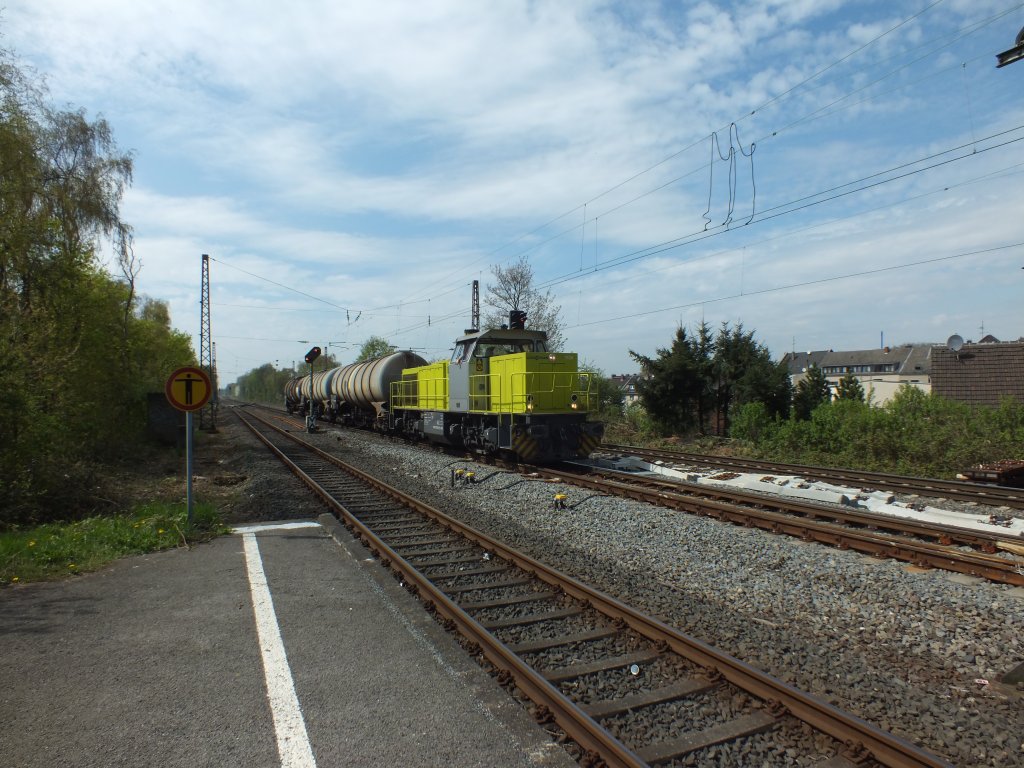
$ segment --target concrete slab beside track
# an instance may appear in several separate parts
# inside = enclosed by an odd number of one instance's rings
[[[320,524],[303,527],[259,527],[196,547],[124,559],[99,572],[66,581],[4,589],[0,599],[0,764],[16,766],[233,766],[309,765],[310,756],[319,766],[576,766],[422,609],[331,517],[323,516]],[[275,656],[264,625],[256,636],[260,602],[268,603],[284,651]],[[261,600],[252,572],[253,542],[271,599]],[[287,674],[294,691],[295,711],[275,704],[288,699]],[[284,657],[285,677],[277,666]]]

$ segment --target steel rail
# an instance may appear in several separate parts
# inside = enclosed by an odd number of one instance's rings
[[[549,717],[585,750],[604,761],[611,768],[643,768],[648,764],[608,732],[542,676],[531,668],[434,585],[413,566],[377,536],[315,480],[308,475],[236,411],[243,423],[305,484],[358,535],[360,539],[385,566],[402,575],[426,603],[428,612],[436,612],[451,623],[451,627],[457,630],[497,668],[510,674],[517,685],[540,709],[534,714],[544,719]],[[402,504],[446,525],[452,520],[439,511],[379,481],[292,434],[287,433],[257,417],[268,428],[275,430],[327,461],[363,481]],[[498,550],[497,546],[488,542],[487,548]]]
[[[617,600],[506,545],[420,501],[299,438],[265,422],[267,426],[400,503],[430,517],[611,618],[619,620],[654,643],[661,643],[694,663],[714,671],[733,684],[764,701],[776,703],[802,721],[846,745],[851,752],[861,758],[866,753],[885,766],[900,768],[948,767],[952,765],[913,744],[767,674],[699,640],[635,610]],[[531,699],[548,708],[556,723],[585,748],[600,756],[609,766],[646,764],[633,752],[609,735],[598,735],[605,730],[458,607],[407,562],[384,543],[250,425],[258,437],[330,506],[339,510],[378,554],[385,553],[390,566],[399,567],[429,598],[432,608],[451,620],[499,668],[507,670]]]
[[[841,510],[794,500],[780,500],[751,492],[712,488],[682,481],[672,482],[617,473],[618,480],[596,481],[577,472],[555,471],[544,467],[509,464],[509,468],[552,480],[558,480],[623,497],[740,525],[788,535],[844,549],[850,549],[879,557],[889,557],[921,567],[935,568],[1016,586],[1024,586],[1024,564],[991,555],[1000,549],[1015,554],[1022,554],[1023,543],[996,534],[937,524],[930,525],[878,514]],[[901,534],[939,540],[939,546],[866,532],[860,532],[812,522],[823,518],[872,529],[897,531]],[[722,500],[725,505],[698,501],[687,505],[687,495]],[[961,552],[944,546],[971,546],[984,554]],[[286,423],[296,423],[274,412],[271,418]],[[590,469],[587,475],[607,477],[601,470]],[[811,522],[794,521],[789,514],[809,518]],[[645,484],[662,490],[644,490]],[[682,495],[676,491],[682,485]]]
[[[901,533],[936,540],[941,544],[969,546],[990,554],[996,551],[1000,542],[1008,542],[1010,537],[993,532],[980,531],[957,526],[926,522],[859,510],[838,508],[776,496],[769,491],[738,490],[720,486],[694,483],[682,480],[664,480],[651,476],[596,469],[592,469],[586,475],[615,481],[622,480],[671,492],[682,492],[691,495],[725,501],[729,503],[774,509],[809,518],[828,519],[872,529],[891,530]],[[579,474],[574,468],[573,475]]]
[[[1021,563],[981,553],[962,551],[936,544],[909,541],[903,538],[790,517],[785,513],[699,498],[663,489],[652,489],[634,483],[590,477],[586,475],[532,468],[531,473],[543,478],[573,484],[593,490],[737,524],[824,543],[843,549],[851,549],[868,554],[893,558],[920,566],[929,567],[980,577],[996,582],[1024,587],[1024,567]],[[790,503],[775,502],[775,508],[785,510]],[[794,508],[801,510],[807,505],[793,504]]]
[[[780,474],[793,474],[813,479],[861,484],[880,489],[926,496],[935,496],[996,506],[1024,508],[1024,490],[973,482],[917,477],[844,468],[830,468],[796,464],[767,462],[751,459],[713,456],[665,449],[656,449],[605,443],[599,447],[604,450],[650,456],[681,462]]]

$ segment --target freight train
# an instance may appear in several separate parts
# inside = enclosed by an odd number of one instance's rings
[[[373,360],[346,365],[290,380],[285,386],[285,405],[289,413],[312,411],[329,420],[492,455],[506,454],[524,461],[547,462],[588,456],[601,443],[603,424],[587,420],[591,403],[590,374],[579,371],[576,353],[548,352],[546,332],[525,328],[525,314],[513,310],[508,326],[485,330],[469,330],[457,339],[450,359],[429,363],[412,351],[401,351]]]

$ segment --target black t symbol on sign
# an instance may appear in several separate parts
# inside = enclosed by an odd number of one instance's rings
[[[185,405],[191,405],[193,401],[193,386],[194,382],[199,381],[199,377],[193,377],[193,373],[189,372],[185,374]]]

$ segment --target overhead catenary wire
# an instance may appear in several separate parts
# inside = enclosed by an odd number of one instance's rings
[[[692,266],[698,261],[721,257],[733,252],[741,251],[752,245],[761,245],[773,241],[785,239],[807,231],[829,226],[884,209],[888,210],[892,206],[885,204],[875,208],[820,222],[792,231],[787,232],[734,248],[726,249],[669,265],[660,269],[644,272],[634,272],[628,279],[643,281],[655,273],[674,270]],[[969,180],[908,198],[905,202],[914,200],[948,191],[955,188],[987,181],[995,177],[1021,173],[1024,163],[1020,163],[979,176]],[[744,293],[742,286],[740,296],[723,297],[697,300],[689,304],[666,307],[652,310],[647,314],[655,314],[699,305],[703,307],[704,302],[722,301],[731,298],[746,298],[751,295],[749,291]],[[620,318],[604,318],[582,325],[594,325]],[[831,277],[829,281],[844,279],[843,277]],[[908,266],[917,266],[917,262]],[[569,327],[580,327],[579,321],[576,326]],[[860,276],[859,272],[852,277]]]
[[[931,56],[936,52],[969,34],[1000,19],[1014,10],[1024,7],[1024,2],[1014,6],[974,24],[961,28],[953,39],[936,48],[932,48],[924,55],[893,70],[881,77],[844,95],[780,128],[775,129],[751,144],[752,148],[759,142],[773,138],[806,122],[819,119],[837,113],[832,108],[856,94],[865,90],[907,67]],[[578,225],[573,225],[532,244],[526,249],[512,255],[516,257],[522,257],[586,225],[600,217],[621,210],[638,201],[667,188],[680,181],[710,168],[709,164],[703,164],[641,193],[611,208],[603,210]],[[579,209],[590,204],[688,150],[692,149],[708,139],[715,141],[715,132],[709,136],[694,142],[678,152],[664,159],[566,213],[533,230],[529,234],[533,234],[562,219]],[[911,83],[906,84],[880,95],[887,95],[895,91],[904,90],[922,81],[948,72],[955,68],[959,70],[960,64],[931,74]],[[880,94],[876,94],[846,105],[843,109],[855,107],[878,98]],[[990,57],[990,52],[972,59],[968,63]],[[756,199],[756,185],[754,181],[752,167],[752,178],[753,198]],[[740,120],[754,114],[766,105],[762,105]],[[513,243],[525,239],[524,234]],[[812,80],[814,75],[802,82]],[[884,34],[874,39],[880,39]]]
[[[211,260],[260,280],[276,286],[285,290],[298,294],[343,311],[350,311],[351,308],[340,305],[332,301],[316,296],[247,270],[232,264],[222,259],[209,256]]]
[[[616,260],[596,263],[594,267],[587,271],[587,275],[637,260],[641,258],[688,245],[700,240],[704,240],[727,231],[724,227],[720,226],[715,230],[706,232],[702,231],[692,233],[696,238],[685,242],[668,241],[662,244],[660,250],[643,249],[643,251],[631,254],[631,258],[616,257]],[[773,288],[756,291],[745,290],[738,294],[698,300],[690,303],[650,310],[632,315],[627,315],[597,320],[586,323],[577,323],[574,327],[583,327],[608,322],[687,308],[706,303],[712,303],[732,298],[746,297],[782,290],[782,288]],[[987,151],[1020,141],[1023,137],[1019,137],[1009,141],[955,158],[949,159],[933,165],[903,174],[897,177],[886,179],[814,202],[805,203],[813,199],[814,195],[801,198],[795,202],[805,202],[801,208],[831,200],[844,195],[859,191],[926,170]],[[836,276],[819,280],[793,284],[784,288],[801,286],[867,275],[902,268],[920,265],[986,252],[981,251],[947,257],[919,261],[901,265],[852,273],[848,275]],[[430,318],[425,322],[421,322],[402,328],[396,328],[392,333],[393,337],[416,331],[462,315],[464,311],[460,309],[450,313]],[[944,150],[929,157],[908,163],[889,170],[898,170],[915,165],[923,160],[939,157],[957,149],[963,149],[971,145],[965,144],[951,150]],[[541,285],[541,289],[553,286],[580,277],[579,273],[574,273],[556,281],[550,281]],[[855,218],[871,211],[858,212],[849,216],[812,225],[808,229],[833,223],[837,220]],[[789,204],[783,204],[767,210],[777,212],[766,218],[774,218],[792,212],[788,210],[777,210]],[[999,137],[1024,128],[1024,126],[1018,126],[1012,129],[998,133],[986,138]],[[984,175],[967,183],[1005,172],[1007,168],[999,171]],[[851,182],[846,184],[833,187],[824,192],[833,192],[856,182]],[[857,181],[862,181],[874,178],[881,174],[876,173],[863,178]],[[793,233],[786,233],[778,237],[789,236]],[[948,189],[961,185],[953,185],[942,189]],[[910,199],[916,199],[925,195],[918,195]],[[710,256],[720,255],[725,252],[719,252]],[[219,336],[224,339],[233,337]],[[883,207],[892,207],[889,205]]]
[[[934,54],[934,49],[923,56],[874,81],[852,91],[822,107],[795,120],[782,127],[772,131],[750,145],[753,146],[794,128],[801,124],[835,114],[839,110],[827,111],[852,96],[880,82],[895,72]],[[583,226],[601,216],[606,216],[665,189],[682,180],[708,169],[709,164],[701,165],[641,193],[611,208],[594,215],[592,219],[585,221]],[[554,234],[532,245],[528,249],[516,255],[521,256],[526,254],[575,231],[576,225]],[[961,65],[957,64],[910,83],[904,84],[897,88],[879,95],[885,95],[909,88],[923,81],[949,72],[955,69],[960,69]],[[1024,3],[1020,3],[1013,8],[984,20],[987,25],[1014,10],[1024,7]],[[843,109],[855,107],[878,98],[879,93],[846,105]],[[975,57],[965,63],[970,63],[991,57],[987,51],[984,55]],[[685,148],[692,149],[705,140],[701,139]],[[631,178],[636,178],[645,172]]]
[[[627,178],[617,183],[576,206],[523,233],[469,262],[466,267],[471,267],[541,231],[636,180],[703,143],[714,131],[712,131]],[[784,100],[807,84],[815,80],[836,66],[850,59],[900,28],[914,21],[943,2],[945,0],[936,0],[929,5],[889,28],[795,84],[782,93],[775,95],[733,122],[739,122],[777,102]],[[446,282],[452,277],[465,271],[464,267],[451,273],[409,295],[410,298],[429,290],[435,286]],[[726,124],[716,130],[723,131],[730,125]],[[515,254],[509,258],[514,258],[522,254]],[[575,231],[575,226],[566,231]],[[586,220],[581,226],[586,226]]]
[[[622,278],[622,283],[632,280],[643,280],[654,274],[690,267],[698,262],[723,257],[749,248],[783,240],[811,231],[832,226],[838,223],[855,219],[884,210],[889,211],[893,207],[891,202],[886,202],[878,206],[823,220],[793,230],[789,230],[740,245],[704,254],[682,261],[678,261],[656,269],[632,271]],[[998,177],[1024,172],[1024,162],[1022,162],[954,184],[947,185],[905,198],[900,203],[907,203],[950,191],[954,189],[979,183]]]
[[[693,143],[681,150],[648,167],[647,169],[612,187],[566,213],[552,219],[546,223],[492,251],[487,255],[492,255],[534,234],[561,220],[566,216],[583,207],[584,213],[584,222],[575,225],[561,234],[572,231],[578,226],[584,228],[584,233],[581,237],[581,265],[580,272],[585,274],[590,274],[601,269],[606,269],[635,259],[630,258],[625,261],[612,261],[608,259],[600,263],[595,255],[594,269],[584,273],[582,254],[583,243],[585,239],[585,228],[590,220],[596,221],[601,215],[608,215],[608,211],[600,211],[596,213],[589,219],[587,217],[587,205],[599,200],[608,194],[635,179],[640,177],[689,149],[697,146],[707,139],[707,135],[705,137]],[[749,114],[753,114],[789,97],[799,89],[820,78],[837,65],[850,58],[891,32],[908,23],[938,5],[941,1],[933,3],[917,13],[878,36],[824,68],[819,70],[786,91],[773,97],[760,105]],[[791,201],[759,213],[759,218],[754,223],[781,216],[801,210],[811,206],[826,202],[842,195],[836,195],[822,199],[815,199],[842,188],[840,187],[834,187],[829,190],[825,190],[818,192],[796,201]],[[649,246],[644,249],[626,254],[624,256],[612,257],[614,259],[620,259],[634,255],[640,254],[653,255],[668,249],[663,246],[677,242],[691,235],[686,235],[671,241],[667,241]],[[429,302],[431,298],[436,299],[462,289],[466,283],[462,283],[447,290],[439,294],[431,294],[431,297],[420,299],[406,298],[401,303],[404,307],[416,302]],[[440,322],[448,317],[454,317],[462,313],[460,311],[448,316],[440,316],[432,318],[434,323]],[[868,189],[875,185],[870,185],[855,189],[849,190],[843,193],[844,195]],[[644,195],[651,194],[658,190],[663,189],[674,181],[662,185]],[[340,305],[336,305],[331,302],[314,297],[310,297],[329,305],[336,306],[341,309]],[[822,108],[820,108],[810,115],[805,115],[802,120],[815,119],[810,116],[816,114]],[[288,286],[280,286],[306,296],[311,296],[304,292],[289,288]],[[423,326],[412,326],[412,327],[400,330],[404,332],[410,331]],[[560,281],[548,283],[539,287],[543,288],[549,285],[558,285]],[[609,210],[616,210],[629,204],[628,202]],[[837,102],[832,102],[824,108],[827,109],[835,106]],[[800,123],[798,122],[787,125],[783,130],[787,129]],[[921,168],[911,173],[917,173],[930,169],[926,168]],[[384,307],[374,309],[385,309],[398,305],[385,305]],[[808,205],[796,205],[802,201],[808,202]],[[901,176],[888,180],[893,182],[898,178],[903,178],[906,176]],[[680,242],[678,248],[689,243],[687,242]],[[701,168],[692,170],[691,174],[699,172]],[[884,171],[878,173],[886,173],[891,172],[895,169],[891,169]],[[900,67],[900,69],[910,66],[910,64],[905,64]],[[282,285],[271,280],[266,281],[278,285]],[[861,92],[864,88],[857,89],[854,93]],[[964,158],[955,158],[947,162],[953,162],[958,159]],[[933,168],[946,163],[937,163]],[[715,234],[724,234],[716,229]],[[461,270],[452,274],[462,274]],[[1018,8],[1024,4],[1020,4],[1014,7]],[[792,206],[787,210],[786,205]],[[849,95],[842,97],[848,99]],[[1003,14],[1010,12],[1005,10]],[[740,120],[747,119],[744,116]],[[993,149],[997,147],[991,147],[988,149]],[[415,297],[416,293],[410,295]],[[761,216],[770,213],[770,215]],[[638,258],[644,258],[642,255]],[[706,169],[706,165],[702,168]],[[550,242],[549,238],[546,242]],[[881,183],[887,183],[883,181]]]
[[[681,304],[582,323],[575,327],[584,327],[648,316],[665,312],[674,311],[739,298],[745,298],[815,285],[899,270],[919,266],[988,254],[1015,248],[1024,248],[1024,241],[988,248],[882,267],[792,283],[784,285],[696,300]]]
[[[976,142],[969,142],[839,185],[774,206],[763,211],[745,225],[757,224],[876,187],[961,160],[973,157],[1024,140],[1024,135],[990,146],[978,149],[903,173],[896,172],[971,147]],[[684,235],[607,259],[582,273],[578,272],[567,273],[539,284],[538,289],[550,288],[601,271],[684,246],[732,231],[722,224],[712,228],[696,230]],[[984,137],[981,141],[998,138],[1024,129],[1024,124]]]
[[[766,209],[755,221],[746,223],[758,223],[900,179],[928,170],[990,151],[1023,140],[1023,136],[967,153],[868,184],[866,182],[975,145],[979,141],[984,141],[1005,136],[1024,129],[1024,124],[989,135],[979,140],[963,144],[839,185]],[[541,290],[634,261],[688,245],[731,231],[722,224],[712,229],[695,231],[689,234],[602,261],[595,260],[594,266],[585,270],[581,266],[581,270],[539,284],[537,288]],[[395,329],[392,335],[402,335],[462,315],[462,309],[449,314],[434,317],[407,327]],[[240,270],[255,277],[280,285],[274,281]],[[838,191],[856,184],[864,184],[842,192]],[[445,295],[467,284],[462,284],[440,295]],[[297,293],[308,294],[294,289],[289,289]],[[680,305],[677,309],[693,305]],[[418,303],[431,301],[425,298]],[[758,293],[747,292],[746,296]],[[343,312],[349,309],[339,307]],[[657,312],[668,310],[653,310]]]

